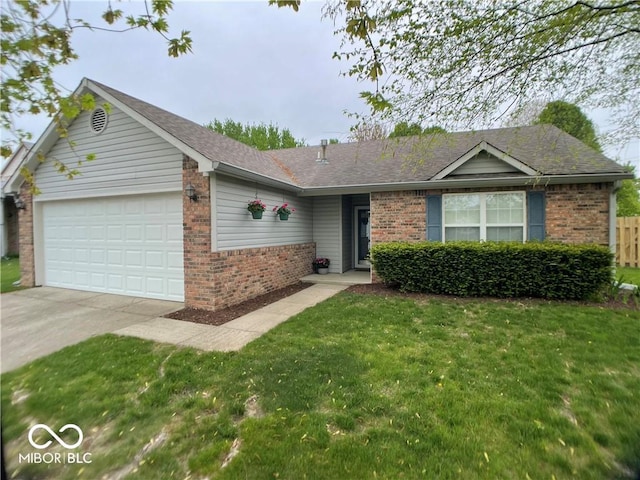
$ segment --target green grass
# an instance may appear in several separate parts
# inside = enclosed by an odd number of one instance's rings
[[[208,478],[232,479],[497,478],[616,479],[638,474],[640,466],[640,313],[629,310],[613,310],[572,304],[429,300],[423,301],[342,293],[286,322],[237,353],[207,353],[112,335],[96,337],[2,376],[2,411],[10,474],[20,478],[101,478],[126,468],[131,479]],[[39,421],[57,428],[67,423],[77,423],[86,434],[80,451],[93,453],[89,465],[37,465],[17,462],[18,454],[33,451],[26,439],[29,426]],[[223,469],[221,465],[236,439],[240,439],[237,456]],[[156,449],[144,448],[154,437]]]
[[[14,282],[20,279],[20,271],[19,258],[15,257],[10,258],[2,258],[0,261],[0,293],[5,293],[18,290],[22,287],[13,286]]]
[[[621,278],[624,282],[640,286],[640,268],[630,267],[626,267],[616,266],[616,278],[617,280]]]

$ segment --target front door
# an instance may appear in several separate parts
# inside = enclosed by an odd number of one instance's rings
[[[370,211],[369,207],[355,207],[355,214],[354,216],[356,225],[354,229],[355,235],[355,268],[370,268],[369,256],[370,240]]]

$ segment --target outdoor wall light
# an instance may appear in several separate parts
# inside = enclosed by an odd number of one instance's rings
[[[195,188],[191,183],[188,183],[186,187],[185,188],[185,194],[192,202],[198,200],[198,197],[196,193]]]
[[[19,196],[15,196],[14,199],[14,203],[17,209],[21,210],[25,210],[26,208],[26,204]]]

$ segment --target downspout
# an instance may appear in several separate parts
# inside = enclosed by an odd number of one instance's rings
[[[616,232],[617,210],[617,197],[616,193],[621,187],[622,184],[620,180],[613,182],[613,186],[610,193],[609,204],[609,247],[614,256],[614,264],[615,262],[615,258],[617,245]]]

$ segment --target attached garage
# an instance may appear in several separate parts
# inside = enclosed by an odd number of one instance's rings
[[[43,285],[116,294],[180,301],[184,300],[182,221],[182,200],[179,192],[159,194],[135,195],[61,201],[43,202],[42,207],[44,268]]]
[[[34,148],[46,154],[47,162],[41,163],[34,155],[32,166],[36,184],[41,193],[33,197],[33,202],[22,215],[33,227],[33,284],[88,291],[184,302],[182,152],[166,139],[166,132],[151,128],[151,123],[124,105],[119,109],[112,100],[96,95],[96,110],[81,113],[69,127],[69,138],[59,138],[54,123]],[[29,248],[21,252],[21,264],[29,262]],[[71,175],[60,174],[77,169],[78,173]],[[89,161],[87,156],[95,156],[95,160]]]

